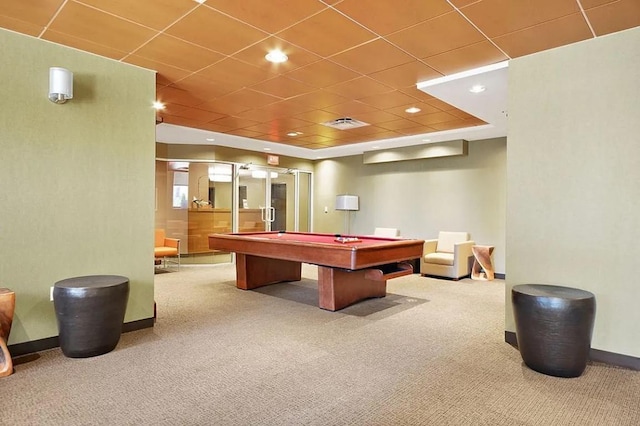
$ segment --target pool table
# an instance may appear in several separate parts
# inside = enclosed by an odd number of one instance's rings
[[[307,233],[278,231],[270,232],[237,233],[225,234],[209,234],[209,249],[236,252],[236,286],[241,289],[248,290],[275,283],[301,280],[301,262],[318,265],[318,278],[319,308],[335,311],[367,298],[386,296],[386,280],[413,273],[413,268],[407,261],[422,257],[424,240],[374,237],[370,236],[354,236],[344,237],[334,234]]]

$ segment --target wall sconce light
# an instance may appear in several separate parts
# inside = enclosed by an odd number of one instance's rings
[[[73,73],[65,68],[55,67],[51,67],[49,71],[49,98],[52,102],[60,104],[64,103],[69,99],[73,99]]]

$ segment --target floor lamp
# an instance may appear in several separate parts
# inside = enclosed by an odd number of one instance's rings
[[[351,211],[355,211],[359,210],[359,197],[355,195],[337,195],[336,197],[335,210],[339,210],[346,211],[345,218],[345,226],[346,234],[349,235],[350,233],[350,217]]]

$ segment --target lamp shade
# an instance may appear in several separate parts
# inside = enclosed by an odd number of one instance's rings
[[[65,68],[55,67],[51,67],[49,71],[49,99],[55,103],[63,103],[67,100],[73,98],[73,73]]]
[[[359,197],[355,195],[337,195],[336,198],[335,209],[338,210],[355,211],[359,210]]]

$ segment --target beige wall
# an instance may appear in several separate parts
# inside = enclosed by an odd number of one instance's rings
[[[399,228],[402,236],[425,239],[436,238],[440,230],[467,231],[478,244],[495,245],[494,262],[497,272],[505,274],[505,242],[506,160],[506,138],[469,142],[469,156],[437,158],[377,164],[363,164],[362,155],[319,161],[316,166],[315,191],[315,232],[343,232],[345,212],[334,210],[336,194],[348,193],[360,196],[360,210],[351,214],[351,233],[372,234],[375,227]],[[329,212],[324,213],[325,206]]]
[[[596,295],[597,309],[592,348],[636,357],[640,357],[640,310],[638,306],[640,291],[635,249],[640,238],[640,87],[638,78],[640,66],[640,28],[638,28],[513,60],[509,70],[509,97],[507,255],[506,330],[515,331],[509,291],[513,285],[524,283],[548,283],[580,288],[592,291]]]
[[[131,289],[125,322],[153,317],[153,221],[154,199],[154,113],[150,106],[155,94],[155,78],[154,73],[103,58],[0,29],[0,79],[3,83],[0,102],[0,153],[2,160],[0,172],[0,285],[16,291],[16,310],[9,343],[15,344],[58,335],[53,303],[49,299],[49,289],[56,281],[75,276],[98,274],[116,274],[130,277]],[[74,71],[74,98],[62,106],[48,101],[48,68],[59,65]]]

